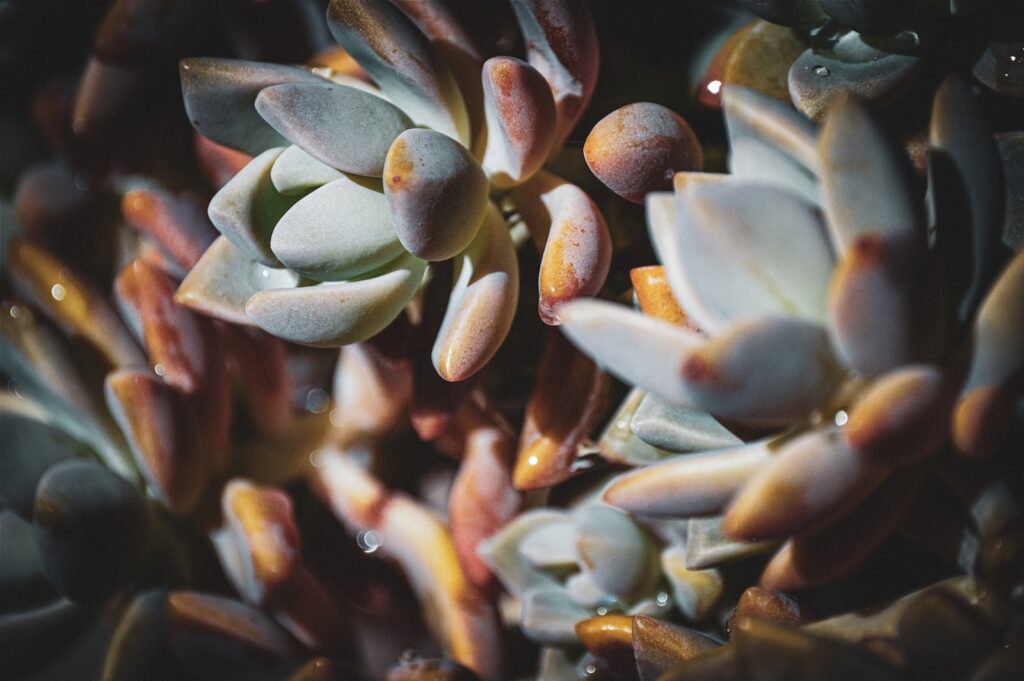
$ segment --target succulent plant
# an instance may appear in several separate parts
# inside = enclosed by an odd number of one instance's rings
[[[16,38],[1,56],[0,169],[0,637],[3,673],[14,678],[464,681],[874,679],[990,681],[1021,676],[1024,535],[1019,438],[1024,434],[1024,273],[1018,30],[1011,2],[785,0],[735,3],[662,3],[643,8],[665,26],[637,25],[634,6],[578,0],[457,1],[379,0],[120,0],[73,8],[42,0],[1,9]],[[606,78],[597,86],[599,32]],[[685,80],[704,78],[694,103]]]
[[[531,181],[569,133],[590,97],[596,77],[597,47],[590,12],[582,2],[519,2],[512,4],[527,43],[529,63],[510,57],[484,58],[446,8],[372,0],[337,0],[328,7],[327,22],[335,39],[365,70],[373,84],[336,71],[219,59],[183,60],[181,72],[185,105],[196,130],[216,142],[256,155],[210,202],[210,217],[222,235],[185,279],[177,298],[188,306],[233,322],[255,325],[279,337],[307,345],[338,346],[368,339],[392,322],[420,288],[428,263],[455,259],[451,298],[431,354],[439,375],[452,382],[470,377],[489,361],[508,332],[518,297],[518,264],[502,199],[543,202],[531,227],[544,250],[541,278],[541,314],[550,323],[557,323],[556,305],[569,298],[597,293],[609,268],[610,244],[604,221],[593,202],[572,185],[544,173]]]
[[[647,195],[650,232],[678,307],[699,332],[598,300],[576,301],[561,310],[566,334],[600,365],[684,411],[663,417],[685,436],[722,429],[712,420],[696,421],[685,408],[705,413],[756,436],[703,454],[680,456],[619,476],[603,495],[612,506],[643,516],[686,517],[726,512],[721,528],[728,537],[749,541],[786,541],[762,575],[762,585],[795,590],[851,573],[896,526],[920,483],[923,462],[949,448],[970,460],[984,460],[1000,447],[1020,392],[1022,255],[1009,256],[1001,243],[1003,221],[1000,165],[990,133],[968,87],[950,78],[936,95],[930,134],[930,210],[926,212],[904,158],[861,103],[850,97],[833,106],[821,130],[765,94],[726,87],[723,98],[731,144],[731,175],[683,173],[676,176],[676,192]],[[654,417],[657,402],[644,409],[648,430]]]
[[[1014,99],[1024,94],[1021,65],[1024,36],[1019,28],[1022,18],[1019,3],[1001,1],[952,3],[911,0],[738,0],[738,4],[762,17],[733,34],[714,59],[701,87],[701,100],[716,105],[722,84],[750,86],[782,99],[791,99],[795,106],[813,120],[820,121],[832,102],[842,94],[852,94],[878,107],[891,105],[901,99],[911,99],[950,72],[971,72],[975,80],[997,94]]]

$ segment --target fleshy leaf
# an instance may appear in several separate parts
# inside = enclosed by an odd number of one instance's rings
[[[389,97],[418,124],[426,125],[455,139],[467,147],[470,142],[469,123],[465,105],[454,78],[431,43],[401,10],[386,0],[332,0],[327,13],[328,25],[333,36],[359,63]]]
[[[318,160],[341,171],[368,176],[381,176],[386,151],[398,135],[412,126],[412,121],[399,109],[385,100],[358,89],[327,82],[321,83],[289,83],[266,88],[260,92],[255,105],[260,115],[285,138]]]
[[[272,234],[278,221],[295,202],[298,197],[281,195],[275,188],[271,179],[271,169],[284,149],[279,147],[267,150],[255,158],[214,196],[209,205],[208,214],[215,227],[235,245],[253,259],[272,267],[279,267],[280,263],[270,247]]]
[[[483,368],[496,352],[510,329],[518,298],[518,263],[507,225],[495,206],[490,204],[479,232],[467,248],[457,257],[453,278],[454,284],[446,313],[432,350],[432,361],[439,375],[449,381],[462,381]]]
[[[319,188],[298,200],[279,220],[270,241],[273,252],[287,267],[303,275],[319,281],[335,281],[359,276],[381,266],[402,254],[403,249],[389,219],[386,198],[382,191],[344,176]]]
[[[811,431],[783,445],[768,465],[762,468],[731,503],[723,524],[725,534],[733,538],[753,541],[784,537],[824,521],[855,506],[880,484],[887,472],[885,468],[871,466],[848,445],[839,430],[831,428]]]
[[[652,446],[672,452],[687,452],[717,449],[739,445],[742,441],[711,416],[704,412],[684,408],[665,401],[654,395],[645,395],[630,422],[630,427],[637,436]]]
[[[770,454],[766,441],[754,443],[717,451],[677,456],[649,466],[625,473],[613,479],[603,495],[606,502],[627,512],[644,516],[683,517],[716,513],[729,503],[736,491],[769,462]]]
[[[688,123],[672,110],[654,103],[641,102],[626,105],[612,112],[598,122],[587,137],[584,147],[584,155],[589,168],[604,184],[621,197],[642,204],[648,192],[669,190],[672,186],[672,179],[676,172],[703,170],[703,151],[699,141]]]
[[[262,329],[275,336],[292,342],[319,347],[337,346],[365,340],[384,329],[400,312],[417,290],[422,280],[426,263],[407,253],[387,264],[377,273],[370,273],[366,278],[352,281],[334,282],[302,287],[261,290],[251,297],[245,307],[246,314]]]
[[[314,158],[297,146],[293,145],[285,149],[275,162],[271,170],[271,180],[276,190],[282,194],[301,194],[343,177],[342,173]]]
[[[958,450],[968,457],[977,459],[987,457],[998,443],[1005,424],[1011,417],[1015,396],[1015,386],[1018,396],[1024,362],[1024,249],[1009,263],[984,300],[975,320],[973,345],[969,371],[957,403],[953,423],[953,438]]]
[[[488,202],[488,189],[487,179],[480,165],[464,147],[443,134],[430,130],[414,129],[403,132],[391,145],[384,162],[384,189],[389,214],[396,233],[405,248],[418,257],[433,261],[451,258],[467,247],[480,228]]]
[[[675,230],[651,221],[652,236],[683,309],[708,309],[717,318],[732,322],[763,315],[780,315],[818,322],[824,321],[829,277],[834,266],[824,226],[815,208],[787,192],[769,186],[740,182],[703,184],[686,189],[678,196]]]
[[[107,404],[130,444],[138,466],[155,494],[172,513],[185,514],[194,507],[203,491],[209,469],[197,440],[196,426],[179,395],[153,375],[138,371],[120,370],[108,374],[106,381]]]
[[[261,89],[278,84],[299,82],[322,83],[323,79],[308,71],[299,67],[240,60],[213,58],[190,58],[182,60],[180,68],[183,96],[187,115],[198,132],[217,143],[255,155],[284,143],[284,138],[264,121],[253,106]]]
[[[298,284],[298,276],[289,270],[272,268],[255,261],[222,235],[214,241],[179,286],[175,299],[180,303],[199,312],[231,323],[252,326],[256,324],[245,314],[245,305],[253,295],[262,290],[292,287]]]
[[[596,84],[599,62],[598,42],[592,17],[586,3],[581,0],[525,0],[511,4],[526,42],[528,62],[548,81],[554,96],[557,118],[553,149],[560,148],[586,107]]]
[[[483,85],[484,109],[487,126],[486,146],[481,163],[494,186],[504,188],[523,183],[539,170],[549,153],[554,137],[555,106],[549,86],[537,70],[525,62],[509,57],[495,57],[483,64]]]
[[[819,194],[816,179],[819,164],[816,143],[817,132],[812,124],[790,107],[769,96],[744,87],[723,86],[722,99],[730,146],[729,167],[734,175],[780,186],[793,192],[810,202],[817,203]]]

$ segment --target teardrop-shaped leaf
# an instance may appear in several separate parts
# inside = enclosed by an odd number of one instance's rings
[[[512,5],[526,44],[529,63],[540,72],[550,85],[556,106],[557,120],[552,149],[560,148],[587,105],[595,87],[599,63],[599,54],[596,30],[587,4],[581,0],[523,0]]]
[[[51,466],[65,459],[88,456],[89,450],[47,421],[45,412],[39,404],[19,397],[12,392],[0,392],[0,420],[4,434],[3,454],[0,458],[0,502],[4,508],[16,512],[24,518],[31,519],[34,500],[34,493],[40,478]]]
[[[154,376],[139,371],[121,370],[110,373],[106,380],[106,394],[108,406],[129,442],[137,464],[153,491],[171,513],[180,514],[188,512],[195,505],[203,491],[209,469],[197,440],[196,426],[179,395]]]
[[[221,508],[225,521],[225,526],[241,558],[242,571],[239,575],[243,581],[236,585],[243,597],[253,604],[262,605],[272,593],[290,579],[301,563],[301,540],[294,520],[291,500],[283,491],[270,487],[258,487],[243,479],[234,479],[225,486],[221,496]]]
[[[281,264],[271,249],[271,236],[279,220],[296,201],[298,197],[283,195],[276,190],[271,179],[271,169],[283,151],[280,146],[268,150],[256,157],[212,198],[208,210],[209,217],[218,231],[251,258],[271,267],[280,267]]]
[[[850,412],[845,429],[847,441],[863,456],[875,463],[899,466],[911,465],[933,453],[947,440],[952,406],[952,393],[940,368],[923,364],[906,366],[881,377],[870,386]]]
[[[469,580],[481,588],[488,586],[493,580],[489,567],[477,554],[477,547],[519,513],[522,497],[512,485],[511,467],[515,444],[509,433],[491,422],[470,428],[466,436],[463,457],[449,495],[449,516],[452,538],[462,568]]]
[[[464,380],[483,368],[496,352],[510,329],[518,298],[518,261],[505,221],[495,206],[490,203],[478,234],[456,260],[451,298],[432,350],[432,361],[439,375],[450,382]]]
[[[662,260],[669,268],[671,284],[684,279],[686,285],[676,292],[684,309],[689,309],[693,295],[700,299],[700,308],[711,309],[717,318],[733,321],[764,315],[784,315],[817,322],[824,321],[829,277],[834,266],[824,226],[816,209],[793,195],[769,186],[739,182],[697,185],[685,190],[678,197],[675,229],[658,230],[659,224],[652,222],[652,236]]]
[[[802,32],[764,20],[753,20],[732,36],[722,49],[725,54],[718,58],[722,64],[717,75],[719,95],[723,86],[744,86],[765,94],[789,105],[791,100],[788,85],[788,78],[791,65],[806,49],[807,39]],[[714,93],[707,89],[708,96],[702,99],[714,101]],[[705,88],[712,83],[709,79]]]
[[[211,355],[210,330],[205,326],[206,322],[187,308],[173,301],[174,283],[166,274],[149,264],[137,259],[130,262],[119,275],[116,282],[116,291],[122,303],[136,320],[150,360],[167,384],[189,395],[196,394],[208,378],[210,365],[215,360]]]
[[[502,188],[517,185],[527,180],[540,169],[547,157],[554,139],[556,114],[550,87],[539,72],[527,63],[511,57],[494,57],[483,64],[483,91],[487,133],[485,151],[481,162],[493,185]]]
[[[1012,405],[1017,398],[1014,389],[1019,383],[1024,360],[1024,251],[1020,251],[1006,267],[982,303],[974,324],[974,341],[968,375],[957,402],[953,424],[953,439],[959,451],[972,458],[983,458],[989,455],[998,443],[1012,412]]]
[[[592,299],[567,302],[560,307],[560,314],[564,331],[572,342],[599,365],[629,383],[658,394],[674,402],[685,403],[690,396],[679,377],[689,354],[703,343],[703,339],[696,334],[659,320],[643,316],[624,306]]]
[[[552,486],[572,476],[571,466],[576,459],[577,450],[602,415],[607,401],[608,377],[586,356],[574,348],[559,330],[550,329],[548,333],[534,392],[527,406],[513,476],[516,489],[534,489]]]
[[[603,216],[597,206],[581,189],[569,183],[562,183],[544,192],[540,197],[551,218],[540,266],[538,312],[545,323],[556,326],[559,322],[559,307],[568,301],[596,295],[604,284],[610,267],[612,247],[610,234]]]
[[[919,202],[915,198],[909,167],[904,155],[886,136],[879,124],[863,104],[853,97],[843,97],[831,108],[824,122],[819,142],[821,161],[821,181],[825,211],[834,249],[840,258],[865,234],[874,233],[891,242],[905,244],[904,248],[916,250],[923,249],[925,230]],[[873,196],[876,200],[864,200]]]
[[[689,621],[698,622],[707,618],[711,610],[724,594],[724,579],[717,569],[692,570],[687,567],[686,549],[679,545],[671,545],[661,552],[661,567],[672,588],[673,598],[676,606]]]
[[[798,421],[823,404],[837,386],[839,373],[831,353],[825,329],[817,325],[792,319],[769,317],[733,325],[687,356],[675,377],[688,397],[682,403],[723,418],[732,418],[755,423],[777,424]]]
[[[387,201],[382,191],[344,176],[323,186],[302,198],[281,217],[270,241],[274,254],[291,270],[320,281],[334,281],[360,276],[398,257],[404,251],[388,218]]]
[[[258,326],[272,335],[292,342],[319,347],[330,347],[366,340],[385,328],[400,312],[419,287],[427,264],[407,253],[361,280],[325,283],[313,286],[263,290],[252,296],[245,307],[246,313]]]
[[[857,238],[840,262],[833,276],[829,292],[828,331],[837,355],[847,366],[868,375],[879,375],[923,356],[930,325],[928,318],[929,306],[922,301],[923,287],[923,252],[914,246],[875,232],[867,232]]]
[[[254,105],[258,94],[263,89],[277,84],[298,82],[319,83],[324,81],[311,72],[297,67],[240,60],[213,58],[190,58],[182,60],[180,67],[183,97],[187,114],[194,127],[203,135],[218,143],[255,155],[259,154],[272,147],[284,145],[284,138],[264,121],[257,112]]]
[[[464,147],[443,134],[431,130],[413,129],[402,133],[389,148],[384,165],[384,191],[392,224],[402,245],[417,257],[433,261],[451,258],[467,247],[479,229],[488,203],[488,183],[482,168]]]
[[[567,519],[564,513],[545,508],[525,510],[494,535],[480,544],[478,548],[478,554],[489,566],[504,588],[513,595],[521,596],[530,590],[540,588],[556,588],[558,584],[551,575],[536,569],[528,558],[522,554],[521,548],[531,535],[545,528],[563,526]],[[539,555],[544,556],[543,550]]]
[[[100,352],[111,366],[146,365],[146,359],[119,318],[100,293],[61,262],[33,243],[19,238],[10,242],[7,254],[8,275],[15,290],[65,331],[83,337]]]
[[[687,452],[719,449],[742,444],[741,440],[732,433],[713,417],[704,412],[684,408],[666,401],[654,395],[645,395],[630,422],[630,427],[637,436],[652,446],[672,452]]]
[[[819,163],[816,145],[817,131],[813,125],[789,106],[767,95],[740,86],[723,86],[722,99],[730,145],[729,167],[733,175],[783,187],[815,205],[819,195],[816,179]]]
[[[385,100],[355,88],[326,82],[322,83],[289,83],[266,88],[259,93],[255,105],[260,115],[285,138],[318,160],[341,171],[368,176],[381,176],[386,151],[398,135],[412,126],[412,121],[399,109]]]
[[[338,452],[328,452],[323,466],[318,469],[320,482],[340,520],[361,530],[377,530],[385,539],[380,551],[399,562],[430,620],[434,634],[443,644],[448,656],[471,669],[488,681],[498,681],[503,664],[499,641],[500,631],[495,611],[482,592],[467,579],[459,564],[456,550],[447,527],[434,513],[405,495],[387,493],[380,481]]]
[[[327,13],[328,26],[333,36],[359,63],[388,96],[414,121],[443,133],[468,146],[470,139],[469,121],[462,96],[450,71],[426,37],[401,10],[386,0],[332,0]]]
[[[575,544],[580,564],[604,591],[622,599],[632,596],[651,583],[655,559],[653,542],[627,515],[617,510],[597,505],[581,509],[576,513],[577,535]]]
[[[341,172],[314,158],[297,146],[293,145],[285,149],[275,162],[271,170],[271,180],[276,190],[282,194],[301,194],[338,179],[343,176]]]
[[[227,237],[221,236],[214,241],[180,285],[174,299],[185,306],[207,315],[235,324],[253,326],[254,322],[245,314],[245,305],[254,294],[265,289],[284,288],[297,285],[298,279],[296,274],[288,270],[269,267],[249,257],[245,252],[234,245]]]
[[[620,196],[635,203],[643,203],[645,195],[653,191],[664,191],[672,188],[672,179],[676,172],[699,171],[703,169],[703,151],[699,141],[687,122],[672,110],[651,102],[638,102],[621,107],[601,119],[588,135],[584,148],[584,154],[588,167],[606,186]]]
[[[783,445],[773,459],[754,476],[731,503],[722,526],[727,536],[752,541],[783,537],[823,522],[855,506],[876,488],[884,478],[887,470],[870,465],[850,447],[839,429],[825,428],[809,432]]]
[[[604,493],[605,502],[630,513],[645,516],[682,517],[715,513],[727,505],[738,489],[768,463],[770,455],[766,440],[732,448],[710,452],[677,456],[656,464],[624,473],[613,479]]]

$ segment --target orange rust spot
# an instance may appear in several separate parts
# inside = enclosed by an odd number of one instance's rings
[[[415,166],[414,161],[408,152],[408,147],[406,141],[401,138],[397,138],[393,143],[388,152],[385,162],[385,176],[390,175],[390,184],[395,185],[401,184],[406,177],[414,174]]]
[[[857,237],[853,242],[851,247],[858,259],[866,264],[877,264],[881,262],[884,255],[885,246],[882,237],[876,233],[869,233]]]
[[[690,356],[684,363],[682,369],[682,375],[685,380],[692,383],[703,384],[713,383],[717,378],[717,373],[709,362],[700,356],[695,354]]]

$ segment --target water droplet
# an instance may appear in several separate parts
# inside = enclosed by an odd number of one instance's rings
[[[335,427],[341,427],[343,423],[342,415],[339,409],[335,409],[330,412],[329,417],[331,424]]]
[[[53,298],[57,301],[61,301],[65,298],[66,292],[65,287],[59,283],[53,285],[51,289],[51,294]]]
[[[533,455],[528,458],[528,464],[531,466],[535,466],[537,465],[539,460],[537,456]]]
[[[383,543],[383,538],[380,532],[373,530],[357,532],[356,539],[357,544],[363,552],[368,554],[376,551]]]
[[[156,375],[161,377],[165,375],[166,371],[165,367],[161,363],[157,363],[153,365],[153,370]]]
[[[322,450],[316,449],[310,453],[309,457],[311,465],[315,468],[322,468],[324,464],[324,454]]]
[[[822,65],[817,65],[813,67],[812,66],[814,74],[820,77],[827,77],[831,74],[828,68]]]
[[[656,597],[656,602],[659,606],[663,606],[667,605],[669,598],[668,594],[665,592],[659,592]]]
[[[588,676],[594,674],[598,671],[597,670],[596,666],[592,664],[588,664],[585,669],[585,671]]]
[[[837,426],[842,426],[847,423],[849,418],[848,413],[844,410],[838,410],[834,417],[834,421]]]
[[[12,305],[9,310],[9,314],[12,318],[17,319],[21,316],[21,308],[16,305]]]
[[[607,607],[603,606],[601,606],[596,609],[596,614],[600,616],[602,616],[607,615],[609,611]]]
[[[307,411],[314,413],[322,413],[327,409],[330,403],[329,395],[323,390],[319,388],[314,388],[307,393],[305,404]]]

